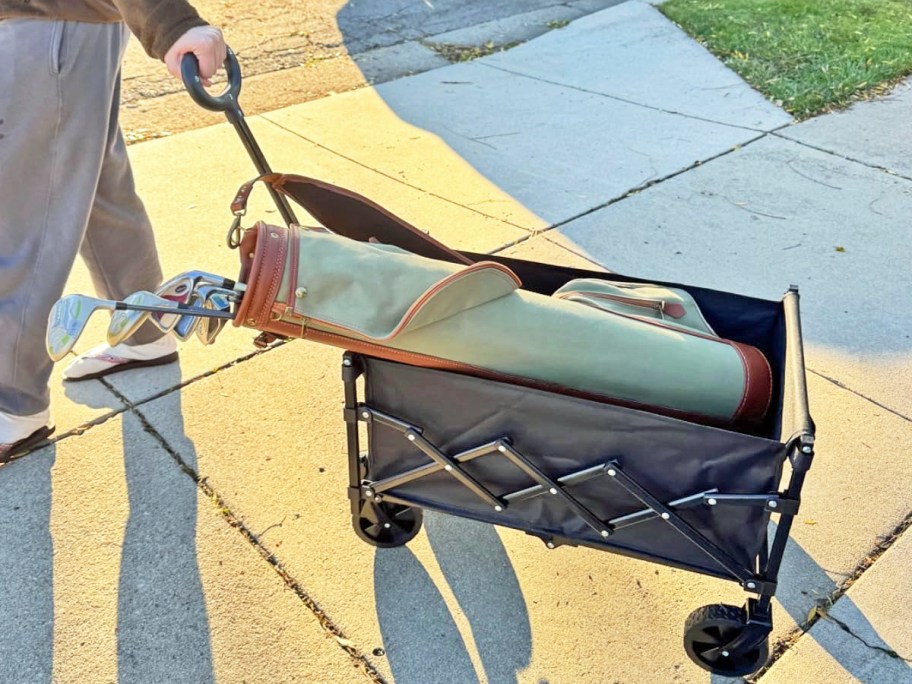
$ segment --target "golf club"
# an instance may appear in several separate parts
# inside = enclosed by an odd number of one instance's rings
[[[211,345],[224,327],[225,323],[224,319],[210,319],[206,320],[201,320],[196,329],[196,335],[203,345]],[[204,308],[225,311],[230,310],[232,299],[222,291],[212,291],[207,294],[203,303]]]
[[[107,339],[110,346],[115,346],[135,333],[146,320],[150,320],[156,327],[164,333],[170,332],[176,324],[179,318],[179,314],[165,314],[123,310],[114,312],[107,332]],[[190,277],[177,277],[170,280],[156,290],[155,294],[164,299],[178,303],[186,303],[192,291],[193,281]],[[134,303],[134,300],[129,297],[124,302]]]
[[[149,297],[142,297],[143,303],[128,303],[110,300],[104,300],[80,294],[67,295],[53,305],[49,314],[46,338],[46,348],[51,359],[59,362],[72,348],[84,330],[89,319],[94,312],[100,309],[112,311],[125,310],[147,311],[153,313],[174,314],[175,308],[182,312],[192,311],[194,316],[211,317],[233,319],[233,313],[194,307],[165,300],[151,293],[145,293]]]
[[[205,306],[206,299],[211,295],[219,295],[227,300],[227,306],[208,310],[227,310],[230,306],[230,302],[237,300],[239,292],[235,290],[224,288],[216,285],[198,284],[192,294],[192,301],[195,306],[200,307]],[[202,321],[198,316],[182,315],[173,330],[174,335],[182,341],[186,341],[197,331],[199,326],[204,325],[209,321]],[[220,329],[210,331],[206,329],[199,334],[199,338],[204,344],[211,343],[204,340],[214,340]]]

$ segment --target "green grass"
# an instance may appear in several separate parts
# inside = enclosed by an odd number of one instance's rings
[[[900,78],[912,72],[912,0],[669,0],[658,8],[699,41],[748,82],[799,119],[844,106],[856,99],[884,92]]]

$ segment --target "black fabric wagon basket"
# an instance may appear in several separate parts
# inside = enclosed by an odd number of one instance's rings
[[[754,672],[766,662],[776,578],[806,472],[813,456],[814,426],[808,413],[797,289],[791,287],[780,301],[770,301],[673,283],[657,283],[689,291],[711,326],[726,338],[755,346],[765,354],[773,373],[773,399],[765,420],[747,431],[708,426],[658,414],[471,375],[414,366],[351,352],[342,357],[353,529],[366,542],[383,548],[405,544],[419,532],[424,509],[521,530],[542,540],[549,549],[565,545],[591,547],[738,582],[750,596],[743,607],[717,604],[696,609],[685,623],[684,647],[700,667],[729,677]],[[606,278],[607,274],[484,255],[509,267],[521,277],[526,288],[548,295],[573,278]],[[780,516],[774,537],[767,536],[772,513]],[[611,272],[611,281],[647,282]]]

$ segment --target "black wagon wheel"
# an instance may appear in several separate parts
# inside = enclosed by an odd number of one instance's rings
[[[767,639],[754,646],[738,650],[724,648],[741,634],[746,628],[745,614],[742,608],[724,604],[715,604],[702,607],[692,612],[685,622],[684,635],[684,648],[688,655],[698,666],[715,674],[731,677],[748,675],[760,669],[766,662],[769,656],[769,648]]]
[[[404,545],[416,536],[420,530],[424,518],[420,509],[402,505],[389,503],[378,503],[365,500],[362,504],[358,515],[353,517],[353,525],[356,535],[367,543],[377,547],[386,548],[396,547]]]

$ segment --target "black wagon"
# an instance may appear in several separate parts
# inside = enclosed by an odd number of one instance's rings
[[[463,259],[499,261],[518,275],[527,290],[549,296],[573,278],[610,278],[611,282],[652,283],[688,291],[718,336],[758,348],[772,370],[772,401],[764,421],[745,429],[714,427],[572,395],[455,372],[409,365],[349,351],[342,358],[351,514],[355,533],[370,545],[395,548],[418,535],[424,509],[517,529],[541,539],[546,547],[586,546],[737,582],[748,595],[743,606],[716,604],[696,608],[684,622],[684,650],[697,665],[719,675],[736,676],[755,672],[766,663],[778,574],[805,478],[813,460],[815,426],[809,414],[797,287],[791,286],[778,302],[703,288],[495,256],[460,252]],[[416,236],[384,209],[316,184],[269,188],[286,223],[296,222],[286,197],[301,204],[330,230],[357,240],[372,237],[410,249]],[[203,91],[192,55],[183,59],[184,80],[193,99],[205,108],[226,112],[261,174],[271,173],[236,104],[242,78],[236,60],[229,51],[227,90],[217,97]],[[238,196],[231,234],[236,236],[243,211]],[[768,531],[772,515],[779,516],[773,536]]]
[[[753,673],[766,663],[777,577],[804,479],[814,456],[814,427],[808,408],[797,288],[791,287],[780,301],[768,301],[673,283],[660,283],[691,292],[712,327],[723,337],[758,347],[769,360],[774,376],[773,403],[764,423],[747,433],[696,424],[658,414],[452,372],[417,367],[349,352],[342,359],[351,509],[355,534],[374,547],[403,546],[419,532],[424,509],[518,529],[541,539],[548,549],[566,545],[600,549],[737,582],[748,595],[743,606],[716,604],[696,608],[684,622],[684,650],[700,667],[727,677]],[[548,295],[571,278],[606,278],[606,274],[486,255],[511,267],[531,290]],[[779,516],[774,536],[768,536],[770,516]],[[645,282],[611,273],[611,281]],[[366,441],[358,427],[366,425]]]

